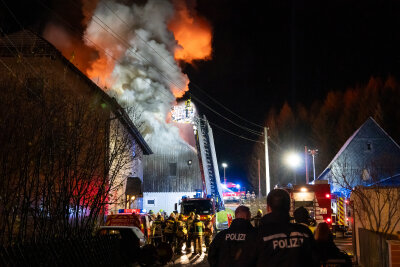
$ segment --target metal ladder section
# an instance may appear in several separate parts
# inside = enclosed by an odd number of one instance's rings
[[[224,209],[224,204],[222,196],[222,188],[220,178],[213,137],[212,130],[205,116],[202,118],[198,118],[197,120],[198,140],[200,149],[202,165],[203,166],[205,187],[207,195],[212,195],[216,202],[218,210]]]

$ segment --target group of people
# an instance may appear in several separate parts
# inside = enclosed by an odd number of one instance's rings
[[[200,220],[200,215],[193,212],[191,212],[186,220],[184,219],[184,215],[175,213],[171,213],[169,217],[164,218],[161,213],[152,216],[152,219],[150,229],[150,239],[152,244],[157,247],[162,242],[169,243],[177,255],[182,254],[183,244],[186,244],[186,251],[191,252],[193,242],[194,246],[194,253],[202,253],[203,238],[207,249],[211,242],[213,233],[214,231],[212,218],[209,214],[204,222]]]
[[[342,258],[345,266],[351,266],[351,261],[347,254],[341,253],[334,243],[329,227],[326,223],[320,223],[315,230],[315,236],[309,226],[310,218],[306,209],[302,208],[295,211],[296,222],[291,222],[291,217],[289,216],[290,204],[290,199],[289,195],[285,190],[279,189],[274,189],[267,195],[267,214],[263,217],[260,209],[257,215],[251,220],[251,214],[249,208],[245,206],[239,206],[235,212],[235,218],[229,228],[218,233],[215,237],[210,246],[208,258],[211,267],[218,266],[308,266],[318,266],[329,259],[336,258]],[[251,223],[253,221],[255,228]]]

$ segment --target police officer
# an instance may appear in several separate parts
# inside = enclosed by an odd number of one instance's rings
[[[207,253],[209,248],[209,247],[211,243],[212,237],[214,231],[213,224],[212,216],[208,214],[207,219],[204,224],[205,228],[204,240],[206,248]]]
[[[318,260],[313,257],[313,247],[314,239],[307,227],[299,224],[290,223],[289,211],[290,207],[290,198],[288,193],[282,189],[274,189],[268,194],[267,201],[267,214],[262,218],[259,230],[257,266],[294,266],[298,267],[307,266],[318,266]]]
[[[162,241],[163,235],[163,224],[162,220],[161,215],[158,215],[156,219],[152,224],[151,228],[152,244],[157,247]]]
[[[256,262],[257,231],[250,223],[251,214],[249,208],[245,206],[239,206],[235,211],[235,218],[229,228],[218,233],[215,237],[210,246],[208,257],[208,260],[211,267],[218,266],[227,266],[231,267],[240,266],[254,266]]]
[[[187,228],[186,223],[182,214],[180,214],[178,218],[177,225],[177,238],[176,247],[176,251],[178,255],[182,254],[182,248],[183,244],[187,239]]]
[[[194,243],[194,253],[197,254],[201,254],[202,252],[202,247],[204,231],[204,224],[200,219],[200,215],[197,214],[194,221],[193,220],[193,225],[191,228],[193,241]]]
[[[174,243],[176,232],[176,227],[175,214],[173,213],[171,213],[169,217],[165,222],[165,226],[164,231],[165,241],[171,245],[172,247],[174,244]]]
[[[262,219],[262,216],[263,214],[261,209],[258,209],[257,214],[257,215],[252,218],[251,221],[252,223],[253,221],[253,226],[257,229],[259,228],[261,219]]]
[[[193,237],[192,230],[193,222],[195,218],[195,214],[194,212],[190,212],[186,222],[188,234],[186,245],[186,252],[191,252],[191,244]]]

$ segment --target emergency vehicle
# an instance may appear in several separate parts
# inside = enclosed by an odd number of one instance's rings
[[[332,226],[332,216],[331,199],[330,186],[327,182],[326,184],[316,184],[294,185],[292,190],[289,191],[291,199],[291,215],[293,215],[293,212],[298,208],[302,206],[308,210],[312,218],[318,223],[325,222]]]
[[[311,217],[315,220],[317,224],[321,222],[326,222],[334,232],[339,231],[348,232],[351,228],[351,224],[350,209],[348,209],[348,200],[339,194],[337,193],[331,193],[330,183],[329,185],[327,180],[315,181],[315,184],[295,185],[289,191],[291,199],[291,215],[293,215],[294,210],[302,206],[308,210]]]
[[[105,226],[132,226],[137,227],[147,238],[150,234],[150,229],[148,215],[147,215],[145,210],[137,209],[120,209],[118,214],[112,214],[107,216],[106,222]]]
[[[183,213],[185,221],[189,216],[192,211],[196,214],[200,215],[200,220],[202,221],[206,221],[208,216],[212,216],[213,224],[215,221],[215,216],[214,216],[217,210],[215,200],[209,196],[205,198],[199,197],[201,196],[194,198],[189,198],[185,196],[183,196],[180,204],[181,206],[181,213],[182,215]]]
[[[223,198],[223,199],[225,203],[230,202],[239,202],[242,197],[243,199],[246,193],[245,191],[241,191],[241,188],[239,184],[231,183],[233,182],[229,182],[227,183],[222,185],[223,191],[222,190]]]

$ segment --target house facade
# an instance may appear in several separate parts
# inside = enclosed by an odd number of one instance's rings
[[[350,189],[358,185],[363,185],[367,186],[388,181],[396,182],[400,171],[400,147],[378,124],[374,119],[370,117],[366,121],[360,128],[356,130],[353,134],[345,143],[327,167],[317,179],[320,180],[328,180],[332,188],[332,192],[341,192],[348,195]]]
[[[107,202],[107,213],[115,213],[124,208],[142,207],[143,158],[153,152],[150,148],[123,108],[112,98],[87,77],[46,40],[29,30],[24,30],[0,38],[0,83],[3,105],[8,107],[9,113],[5,108],[2,112],[2,119],[8,129],[15,128],[13,133],[20,139],[9,139],[15,150],[10,146],[8,153],[17,155],[29,151],[32,162],[26,165],[30,173],[27,179],[37,172],[38,180],[43,181],[48,179],[71,181],[62,188],[56,188],[59,196],[63,190],[70,190],[74,205],[87,205],[87,211],[93,205],[86,200],[90,194],[91,202]],[[109,198],[99,200],[99,192],[104,192],[109,191]],[[19,145],[20,141],[26,139],[31,149],[29,150]],[[34,155],[40,155],[42,162],[36,161]],[[4,144],[6,144],[7,133],[3,133]],[[16,161],[10,164],[20,165],[24,162]],[[64,170],[57,175],[56,170]],[[79,212],[71,208],[71,212]]]

